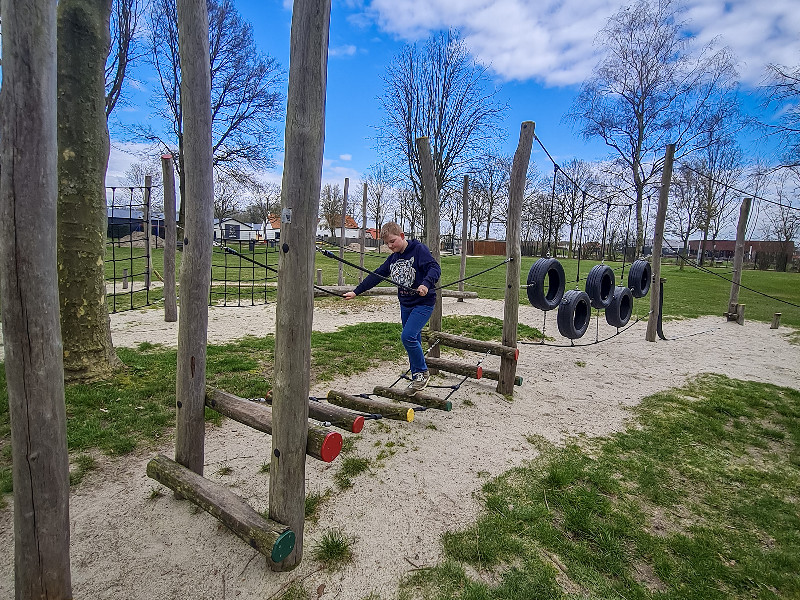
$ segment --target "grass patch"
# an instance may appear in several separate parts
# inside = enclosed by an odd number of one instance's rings
[[[331,489],[327,489],[323,492],[310,492],[306,494],[305,505],[305,519],[315,523],[318,521],[319,516],[319,512],[323,503],[331,496]]]
[[[352,559],[352,546],[354,541],[346,536],[339,530],[333,529],[325,532],[319,542],[316,543],[312,550],[312,555],[314,559],[323,564],[326,569],[330,571],[350,562]]]
[[[334,474],[334,480],[338,487],[343,490],[351,487],[354,485],[352,480],[360,474],[370,468],[371,462],[370,458],[348,456],[341,461],[339,470]]]
[[[70,485],[78,485],[87,473],[95,469],[97,465],[95,460],[90,454],[78,454],[73,460],[73,465],[70,470],[69,477]]]
[[[649,397],[636,409],[638,423],[625,431],[605,439],[555,448],[539,437],[527,440],[542,450],[541,456],[529,465],[512,470],[486,483],[483,488],[484,513],[473,526],[443,535],[445,561],[433,569],[416,574],[405,583],[406,592],[432,599],[457,598],[650,598],[657,594],[666,598],[800,598],[800,478],[800,391],[706,374],[685,387]],[[498,583],[494,586],[468,576],[466,565],[479,572],[491,571]]]

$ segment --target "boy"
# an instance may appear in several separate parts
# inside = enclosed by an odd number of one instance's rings
[[[401,336],[401,340],[408,354],[411,373],[411,383],[408,389],[412,395],[424,389],[428,384],[430,377],[421,344],[421,331],[431,317],[436,300],[435,286],[440,277],[441,269],[426,246],[417,240],[407,241],[400,226],[394,222],[390,222],[381,227],[380,238],[389,248],[392,253],[381,266],[368,276],[352,291],[346,293],[342,296],[348,300],[355,298],[358,294],[370,289],[388,277],[399,286],[398,291],[403,329]]]

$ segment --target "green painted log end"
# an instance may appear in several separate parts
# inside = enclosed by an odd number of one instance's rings
[[[516,386],[522,386],[523,384],[523,377],[521,376],[516,376],[515,378],[515,382],[514,382]]]
[[[280,563],[293,551],[295,544],[295,533],[291,530],[287,530],[279,535],[273,546],[271,554],[271,560],[275,563]]]

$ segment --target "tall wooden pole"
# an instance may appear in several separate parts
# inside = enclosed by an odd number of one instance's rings
[[[166,154],[161,156],[164,200],[165,238],[165,243],[163,259],[164,279],[164,314],[165,322],[174,322],[178,320],[176,290],[176,210],[175,175],[172,155]]]
[[[63,351],[60,324],[56,245],[57,196],[56,43],[56,0],[2,0],[3,31],[2,58],[3,73],[3,104],[1,113],[0,146],[2,165],[0,176],[0,290],[10,424],[14,507],[14,576],[17,599],[72,599],[70,568],[69,482],[64,391]]]
[[[183,249],[180,279],[181,308],[179,322],[176,388],[176,461],[196,473],[203,475],[204,457],[204,420],[207,328],[213,233],[213,193],[211,91],[207,6],[205,0],[177,0],[180,57],[182,70],[181,92],[184,130],[183,162],[186,173],[186,188]]]
[[[459,291],[464,291],[464,279],[466,275],[467,241],[468,231],[468,203],[469,181],[469,176],[464,174],[462,193],[462,218],[461,241],[460,274]],[[457,302],[463,302],[463,298],[459,298]]]
[[[343,264],[340,260],[344,258],[344,247],[346,243],[345,228],[346,222],[347,208],[349,189],[349,178],[345,178],[344,187],[342,212],[341,217],[341,231],[339,245],[339,255],[340,261],[338,267],[338,285],[344,285],[344,275]]]
[[[366,233],[367,211],[367,182],[363,182],[362,209],[362,223],[360,235],[360,249],[361,251],[359,264],[362,269],[364,268],[364,260],[366,244]],[[359,271],[359,283],[364,280],[364,271]]]
[[[655,226],[652,256],[652,283],[650,287],[650,309],[647,323],[646,340],[653,343],[656,339],[661,294],[660,286],[661,256],[670,185],[672,176],[675,144],[668,144],[666,149],[661,181]]]
[[[315,238],[320,194],[324,140],[328,45],[331,0],[295,0],[293,8],[287,114],[285,133],[285,157],[282,187],[281,242],[276,317],[272,450],[269,507],[270,518],[286,525],[296,533],[294,551],[279,564],[269,563],[274,570],[291,570],[301,562],[303,550],[305,491],[305,458],[308,424],[308,403],[310,376]]]
[[[728,307],[728,315],[737,315],[738,312],[737,307],[739,300],[739,293],[742,271],[746,230],[752,198],[743,198],[740,209],[739,220],[737,226],[737,230],[731,288]]]
[[[437,263],[441,263],[440,248],[440,209],[438,191],[429,139],[428,137],[417,137],[416,144],[420,158],[423,184],[423,192],[425,204],[425,232],[426,244]],[[432,331],[441,331],[442,323],[442,294],[438,293],[432,315],[429,322],[429,326]],[[435,358],[440,357],[440,347],[436,345],[428,351],[428,356]],[[436,373],[436,369],[429,369],[432,373]]]
[[[508,262],[506,266],[506,282],[502,345],[516,348],[518,322],[521,261],[520,227],[525,188],[535,128],[535,122],[526,121],[521,124],[519,143],[513,160],[509,191],[509,200],[506,225],[506,254]],[[516,359],[505,355],[501,359],[500,374],[496,391],[505,395],[513,395],[517,363]]]

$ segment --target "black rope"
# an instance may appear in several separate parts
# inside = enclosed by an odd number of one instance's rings
[[[611,204],[609,200],[607,203],[606,211],[603,228],[601,247],[601,262],[605,262],[605,257],[606,253],[605,248],[605,243],[607,232],[607,227]]]
[[[375,272],[337,256],[331,252],[322,248],[316,247],[316,250],[328,258],[336,260],[351,267],[378,277],[382,280],[396,287],[412,292],[416,293],[416,290],[407,286],[400,284],[389,278],[383,276]]]
[[[632,323],[631,323],[624,328],[619,330],[614,334],[606,338],[587,344],[574,344],[574,342],[568,345],[566,344],[547,344],[542,341],[538,342],[533,342],[519,341],[520,344],[537,345],[541,345],[549,347],[559,347],[563,348],[578,347],[586,347],[603,343],[617,336],[626,331],[639,322],[638,318]]]
[[[739,287],[768,298],[800,309],[800,305],[791,302],[759,291],[744,285],[740,283],[736,284],[733,280],[723,276],[703,266],[701,266],[695,261],[689,258],[682,259],[691,266],[699,270],[710,274],[729,282],[739,286]],[[670,244],[665,240],[668,247],[675,251],[678,251]]]
[[[435,287],[434,289],[437,290],[443,289],[473,278],[483,274],[487,272],[497,268],[514,260],[513,257],[511,257],[497,264],[465,278]],[[497,289],[506,289],[504,288],[494,288]]]
[[[800,207],[784,204],[758,196],[737,188],[734,186],[712,178],[710,174],[702,173],[693,168],[687,164],[680,162],[680,166],[684,167],[698,175],[705,177],[717,184],[730,189],[745,196],[779,206],[792,210],[796,210],[800,211]]]

